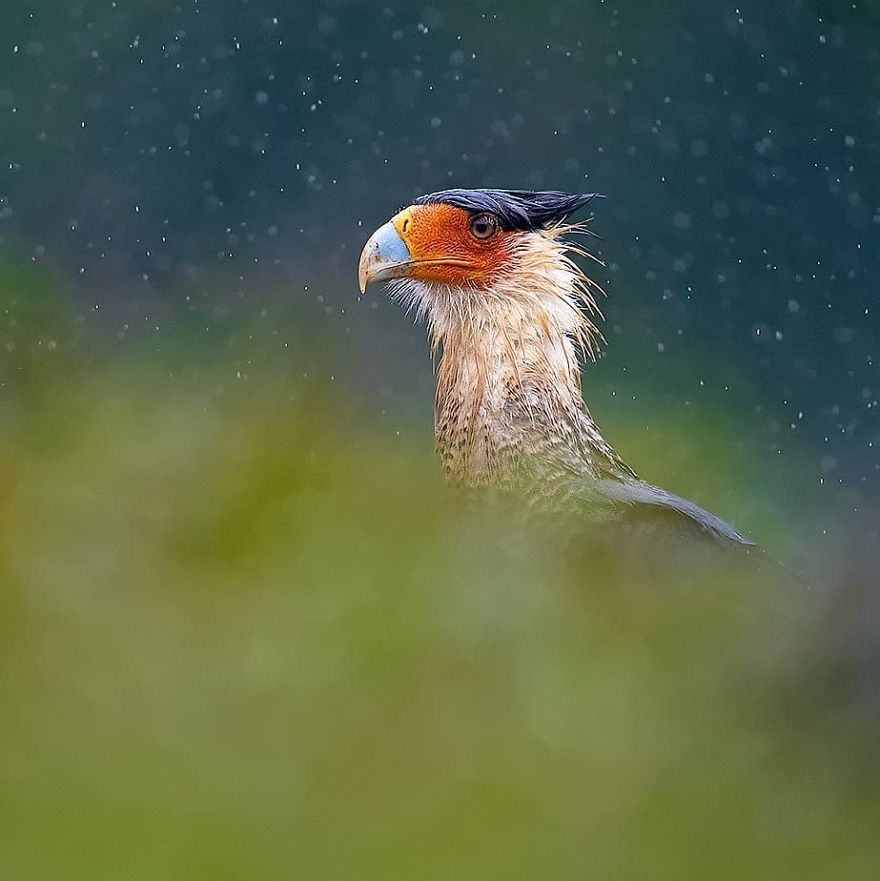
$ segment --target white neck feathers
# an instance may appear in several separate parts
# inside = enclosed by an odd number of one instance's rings
[[[598,312],[593,294],[596,289],[567,255],[573,246],[560,241],[561,229],[523,234],[510,261],[510,268],[487,288],[471,289],[409,280],[396,283],[392,295],[427,320],[433,355],[439,357],[435,423],[438,447],[449,471],[482,473],[489,479],[505,459],[528,453],[528,445],[545,441],[549,431],[578,431],[589,416],[581,394],[579,354],[594,357],[602,337],[587,316]]]

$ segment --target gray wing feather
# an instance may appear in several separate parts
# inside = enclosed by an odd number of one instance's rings
[[[638,480],[603,479],[599,481],[599,490],[613,501],[635,507],[644,505],[676,512],[686,518],[710,536],[721,538],[746,546],[754,546],[755,543],[740,533],[726,521],[700,507],[694,503],[651,484]]]

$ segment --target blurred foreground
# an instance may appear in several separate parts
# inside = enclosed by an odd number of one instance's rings
[[[880,855],[878,786],[878,660],[868,579],[815,570],[811,589],[762,583],[741,573],[705,571],[685,580],[657,573],[646,579],[560,545],[546,534],[511,534],[502,517],[461,510],[444,492],[424,434],[401,439],[370,424],[355,425],[347,403],[273,365],[235,387],[224,370],[183,379],[159,357],[80,357],[57,348],[51,370],[44,368],[51,321],[37,309],[20,318],[31,344],[6,353],[0,468],[0,875],[17,879],[298,878],[355,879],[783,879],[874,878]],[[758,518],[745,526],[785,542],[786,525]],[[716,464],[701,462],[721,487],[727,480]]]

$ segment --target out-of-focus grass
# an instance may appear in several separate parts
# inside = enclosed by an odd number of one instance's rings
[[[199,878],[750,879],[874,878],[880,854],[874,695],[858,647],[846,647],[821,595],[719,571],[682,583],[662,571],[645,581],[572,552],[542,534],[517,531],[498,514],[464,510],[446,495],[422,437],[403,439],[354,420],[348,404],[271,368],[221,395],[204,392],[227,381],[184,383],[149,358],[104,361],[58,350],[64,369],[21,361],[33,374],[23,393],[10,394],[8,430],[0,448],[0,863],[3,878]]]

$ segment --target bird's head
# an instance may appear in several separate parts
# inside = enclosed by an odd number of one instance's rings
[[[583,252],[563,239],[563,234],[574,230],[568,219],[592,200],[595,194],[572,194],[560,192],[483,189],[454,189],[422,196],[374,232],[363,249],[359,265],[359,282],[362,293],[370,282],[395,280],[394,291],[436,322],[442,308],[456,316],[476,314],[481,306],[489,308],[500,318],[508,314],[518,322],[549,320],[584,343],[587,350],[594,350],[598,334],[592,324],[582,317],[582,306],[595,311],[594,288],[567,255],[570,251]]]
[[[551,191],[543,192],[483,189],[470,190],[454,189],[420,197],[376,231],[363,249],[359,267],[359,280],[362,292],[370,282],[404,278],[475,289],[488,288],[501,276],[517,270],[516,259],[529,239],[559,227],[573,214],[593,199],[595,194],[573,194]]]

